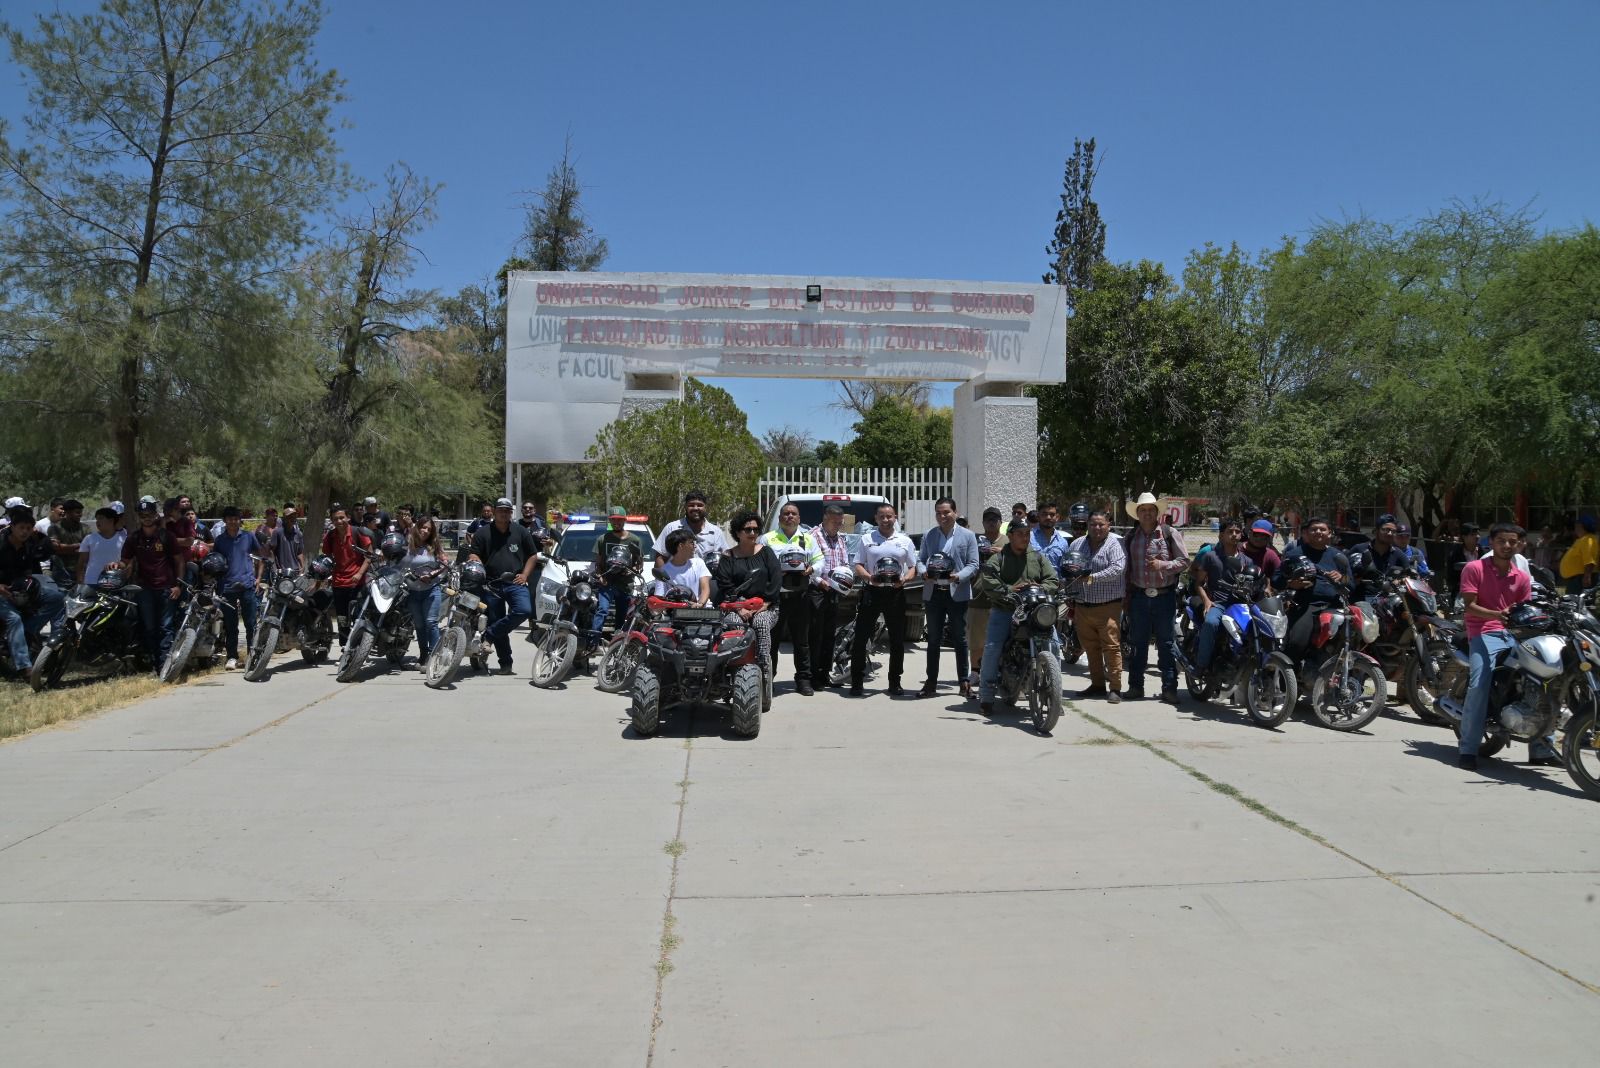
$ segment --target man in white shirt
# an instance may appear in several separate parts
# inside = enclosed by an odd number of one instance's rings
[[[917,567],[916,549],[909,536],[896,531],[897,511],[892,505],[885,503],[877,507],[876,529],[861,538],[854,564],[858,579],[866,585],[858,608],[851,660],[851,696],[862,696],[868,645],[875,631],[879,617],[884,617],[890,638],[890,657],[887,693],[891,696],[902,695],[901,679],[903,671],[905,631],[905,604],[904,585],[915,576]]]
[[[732,546],[722,529],[707,519],[707,500],[704,492],[693,490],[686,494],[684,500],[684,517],[667,524],[658,535],[653,547],[658,562],[670,558],[666,543],[667,535],[679,529],[687,529],[694,535],[696,543],[696,554],[702,557],[708,553],[726,553]]]
[[[107,566],[121,559],[123,545],[129,532],[119,525],[119,514],[111,507],[102,507],[95,512],[96,530],[88,535],[79,543],[76,571],[76,578],[79,585],[94,585]]]

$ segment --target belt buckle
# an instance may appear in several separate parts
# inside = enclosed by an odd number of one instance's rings
[[[1145,587],[1144,592],[1147,597],[1153,598],[1159,595],[1161,591],[1156,588],[1150,587]]]

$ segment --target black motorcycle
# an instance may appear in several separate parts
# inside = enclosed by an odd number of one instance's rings
[[[98,670],[109,668],[118,671],[148,671],[153,665],[142,640],[136,597],[141,587],[127,584],[125,572],[108,569],[94,584],[67,598],[62,622],[35,655],[29,679],[34,690],[39,691],[58,686],[68,670],[76,664]]]
[[[164,683],[175,683],[187,669],[191,661],[204,665],[215,659],[222,632],[223,613],[225,601],[218,588],[228,572],[228,562],[221,554],[208,554],[199,564],[197,581],[192,585],[178,580],[189,593],[185,613],[167,657],[161,665],[159,678]]]
[[[353,620],[349,636],[337,665],[337,679],[342,682],[353,682],[373,654],[384,656],[391,665],[401,665],[414,637],[414,626],[411,614],[404,603],[408,592],[437,583],[446,569],[444,564],[420,561],[405,569],[399,564],[406,551],[404,536],[392,533],[384,538],[378,553],[356,547],[377,565],[377,571],[369,576]]]
[[[579,658],[581,646],[590,629],[597,604],[597,596],[593,576],[587,571],[574,571],[567,566],[568,579],[556,589],[556,614],[542,621],[544,629],[533,653],[532,683],[539,688],[554,688],[565,679]],[[553,554],[550,561],[564,566],[568,563]]]
[[[1438,697],[1451,690],[1457,665],[1451,651],[1454,640],[1463,633],[1461,623],[1443,618],[1435,591],[1415,566],[1410,562],[1391,567],[1383,576],[1367,575],[1378,587],[1370,601],[1376,612],[1379,625],[1378,637],[1364,649],[1379,663],[1387,679],[1399,685],[1401,695],[1423,721],[1444,722],[1434,710]]]
[[[268,574],[265,583],[267,591],[244,666],[243,677],[250,682],[266,678],[269,660],[283,642],[288,649],[298,648],[305,664],[317,664],[326,659],[336,635],[335,616],[331,596],[321,588],[333,576],[334,564],[328,556],[313,559],[305,572],[289,567]]]
[[[488,606],[483,596],[488,580],[486,570],[480,562],[471,561],[451,569],[445,584],[440,619],[440,637],[424,666],[424,684],[436,689],[449,685],[459,671],[462,660],[467,659],[475,673],[487,668],[487,655],[483,646],[483,634],[488,625]],[[512,575],[501,575],[501,581],[510,582]]]
[[[1015,605],[1009,608],[995,606],[994,611],[1010,611],[1012,627],[1000,653],[1000,696],[1013,705],[1025,693],[1034,725],[1038,733],[1048,735],[1057,723],[1062,712],[1062,683],[1061,666],[1052,641],[1060,610],[1059,601],[1038,585],[1031,584],[1019,590]]]

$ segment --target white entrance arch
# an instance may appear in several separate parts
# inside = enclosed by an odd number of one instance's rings
[[[636,273],[510,272],[508,279],[506,452],[508,476],[516,463],[582,462],[600,430],[628,410],[681,397],[683,376],[957,381],[953,415],[953,471],[957,501],[970,515],[990,503],[1007,510],[1012,501],[1033,501],[1036,490],[1037,408],[1025,385],[1063,381],[1065,370],[1065,298],[1061,286],[938,280]]]

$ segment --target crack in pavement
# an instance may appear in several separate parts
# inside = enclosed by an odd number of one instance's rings
[[[682,836],[693,752],[693,739],[696,714],[692,707],[688,710],[689,722],[683,744],[685,755],[682,777],[679,783],[680,795],[676,803],[679,809],[673,839],[665,848],[672,859],[666,903],[663,914],[659,956],[656,965],[657,977],[645,1064],[647,1068],[653,1063],[659,1031],[662,1023],[662,1005],[665,977],[671,972],[670,952],[678,943],[674,930],[676,919],[673,913],[680,861],[684,851]]]
[[[1144,883],[1026,888],[983,888],[915,891],[880,891],[750,894],[726,894],[678,895],[677,901],[751,901],[776,900],[879,899],[908,899],[941,897],[1064,894],[1134,890],[1199,888],[1365,880],[1377,878],[1373,873],[1328,876],[1312,876],[1166,883]]]
[[[196,756],[124,791],[53,823],[48,826],[0,847],[2,853],[123,799],[167,777],[191,766],[210,755],[278,726],[297,715],[331,698],[348,686],[342,685],[329,692],[264,724],[212,746],[196,750],[172,750],[177,752],[196,751]]]
[[[1199,782],[1265,819],[1301,835],[1359,866],[1469,928],[1594,994],[1600,995],[1600,987],[1586,981],[1435,900],[1403,881],[1397,873],[1388,872],[1340,847],[1323,836],[1280,814],[1263,803],[1183,762],[1156,743],[1139,738],[1085,711],[1074,702],[1068,701],[1068,705],[1086,721],[1111,734],[1125,739],[1178,768]]]

